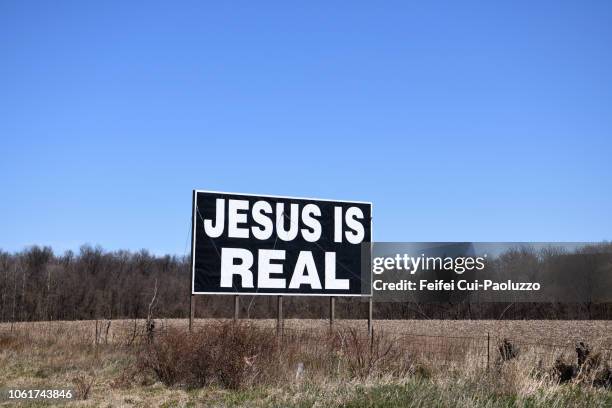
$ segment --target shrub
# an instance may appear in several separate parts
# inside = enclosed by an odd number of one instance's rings
[[[555,378],[561,383],[566,383],[572,380],[576,374],[576,368],[570,364],[566,364],[561,358],[557,358],[554,364],[553,369],[553,378]]]
[[[499,345],[498,349],[502,361],[508,361],[513,359],[517,357],[519,353],[518,348],[507,339],[503,339],[502,343]]]
[[[553,377],[560,383],[566,383],[573,380],[578,383],[582,383],[589,384],[596,387],[612,388],[612,371],[605,360],[600,353],[592,353],[589,345],[583,342],[579,342],[576,346],[577,364],[574,365],[563,362],[561,358],[557,359],[553,367]]]
[[[152,371],[158,380],[167,385],[179,385],[189,387],[199,387],[210,384],[216,384],[223,387],[233,389],[239,388],[271,369],[276,342],[275,336],[270,332],[249,324],[239,324],[225,323],[201,328],[189,333],[179,329],[170,328],[156,336],[155,340],[143,346],[138,362],[143,369]]]
[[[73,382],[75,389],[75,395],[77,399],[86,400],[89,398],[90,392],[93,385],[95,379],[93,375],[89,376],[82,374],[74,378],[73,377]]]
[[[351,375],[363,379],[378,371],[394,372],[399,367],[395,366],[400,355],[398,350],[390,340],[386,337],[382,331],[374,332],[371,337],[366,333],[361,332],[355,328],[349,327],[338,332],[338,340],[340,340],[336,347],[340,347]]]
[[[25,334],[18,332],[13,333],[11,332],[0,332],[0,350],[12,350],[17,351],[25,348],[30,341],[29,337]]]

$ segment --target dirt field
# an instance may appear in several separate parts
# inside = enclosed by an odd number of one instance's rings
[[[576,341],[584,340],[600,344],[612,344],[612,321],[599,321],[505,320],[499,321],[485,320],[378,320],[373,322],[375,329],[391,333],[405,333],[428,336],[451,336],[486,337],[488,332],[492,337],[505,337],[513,339],[538,342],[550,342],[566,344],[572,344]],[[38,333],[42,334],[51,329],[56,330],[63,329],[79,335],[87,336],[95,334],[96,321],[60,321],[56,322],[44,322],[16,323],[11,326],[17,329],[28,329],[34,334]],[[285,319],[284,328],[288,330],[309,330],[316,329],[323,330],[329,328],[329,321],[324,319]],[[129,333],[133,328],[135,320],[112,320],[109,330],[109,340],[120,334]],[[335,320],[336,327],[345,327],[349,326],[367,330],[367,320]],[[158,326],[188,327],[188,319],[156,319]],[[276,320],[271,319],[249,320],[261,326],[272,328],[276,327]],[[197,326],[204,326],[209,323],[223,320],[197,319],[193,323]],[[0,331],[10,331],[11,323],[0,323]],[[99,330],[105,331],[108,320],[99,320]],[[137,320],[136,324],[140,327],[145,324],[143,320]]]

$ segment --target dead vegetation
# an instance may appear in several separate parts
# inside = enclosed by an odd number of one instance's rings
[[[81,374],[73,379],[73,384],[75,389],[76,397],[77,399],[86,400],[89,398],[90,392],[93,385],[95,378],[91,375]]]
[[[400,330],[375,329],[371,339],[366,331],[353,324],[339,325],[334,332],[323,326],[298,329],[289,324],[282,337],[277,337],[275,330],[264,322],[234,324],[230,321],[218,321],[197,325],[192,333],[187,332],[184,322],[158,320],[153,331],[148,330],[144,321],[104,322],[74,322],[22,325],[0,329],[0,386],[62,386],[74,389],[78,398],[94,405],[146,406],[200,404],[213,401],[215,405],[237,405],[286,406],[318,401],[324,406],[349,405],[354,399],[389,398],[396,403],[418,383],[418,390],[448,393],[444,398],[462,398],[453,390],[462,389],[474,398],[461,406],[494,406],[506,398],[522,401],[554,401],[569,389],[574,390],[568,398],[575,398],[575,392],[606,401],[612,398],[610,356],[601,342],[582,341],[569,348],[547,348],[541,344],[507,338],[495,339],[486,350],[486,337],[436,336],[415,335],[410,337]],[[422,401],[423,406],[445,405],[432,394],[432,400]],[[487,351],[491,352],[489,368],[486,359]]]
[[[278,351],[276,337],[270,331],[250,325],[215,324],[204,328],[199,328],[190,333],[184,330],[172,327],[160,333],[142,345],[138,352],[137,366],[140,370],[152,372],[158,380],[168,386],[180,386],[192,388],[215,385],[225,388],[234,389],[261,381],[265,381],[264,377],[275,369],[279,358],[274,358]]]
[[[560,383],[567,383],[571,381],[581,384],[586,384],[595,387],[612,388],[612,370],[607,359],[603,357],[601,352],[592,353],[589,345],[583,342],[579,342],[576,346],[576,363],[567,362],[560,358],[557,359],[553,367],[553,377],[557,379]]]

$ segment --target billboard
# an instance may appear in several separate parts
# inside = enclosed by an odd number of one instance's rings
[[[343,201],[193,190],[192,210],[192,294],[229,294],[313,296],[371,296],[370,256],[372,204],[367,202]]]

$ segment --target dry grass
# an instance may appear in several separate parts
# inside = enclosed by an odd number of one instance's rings
[[[153,343],[147,343],[143,321],[124,320],[107,323],[93,321],[24,323],[0,325],[0,387],[69,387],[77,390],[81,399],[76,405],[103,406],[342,406],[611,406],[612,391],[590,386],[588,380],[578,378],[559,386],[552,367],[558,357],[570,364],[575,358],[574,345],[577,340],[588,342],[594,351],[600,351],[612,342],[611,322],[504,321],[376,321],[373,342],[367,337],[364,321],[339,321],[335,332],[330,332],[326,320],[287,320],[281,344],[274,334],[274,320],[265,320],[235,327],[222,321],[198,320],[193,334],[187,334],[185,320],[158,320]],[[516,357],[503,362],[497,348],[498,342],[505,336],[519,349]],[[598,365],[609,361],[610,355],[603,352],[598,355]],[[492,335],[490,347],[486,348],[486,332]],[[490,356],[487,372],[487,350]]]

